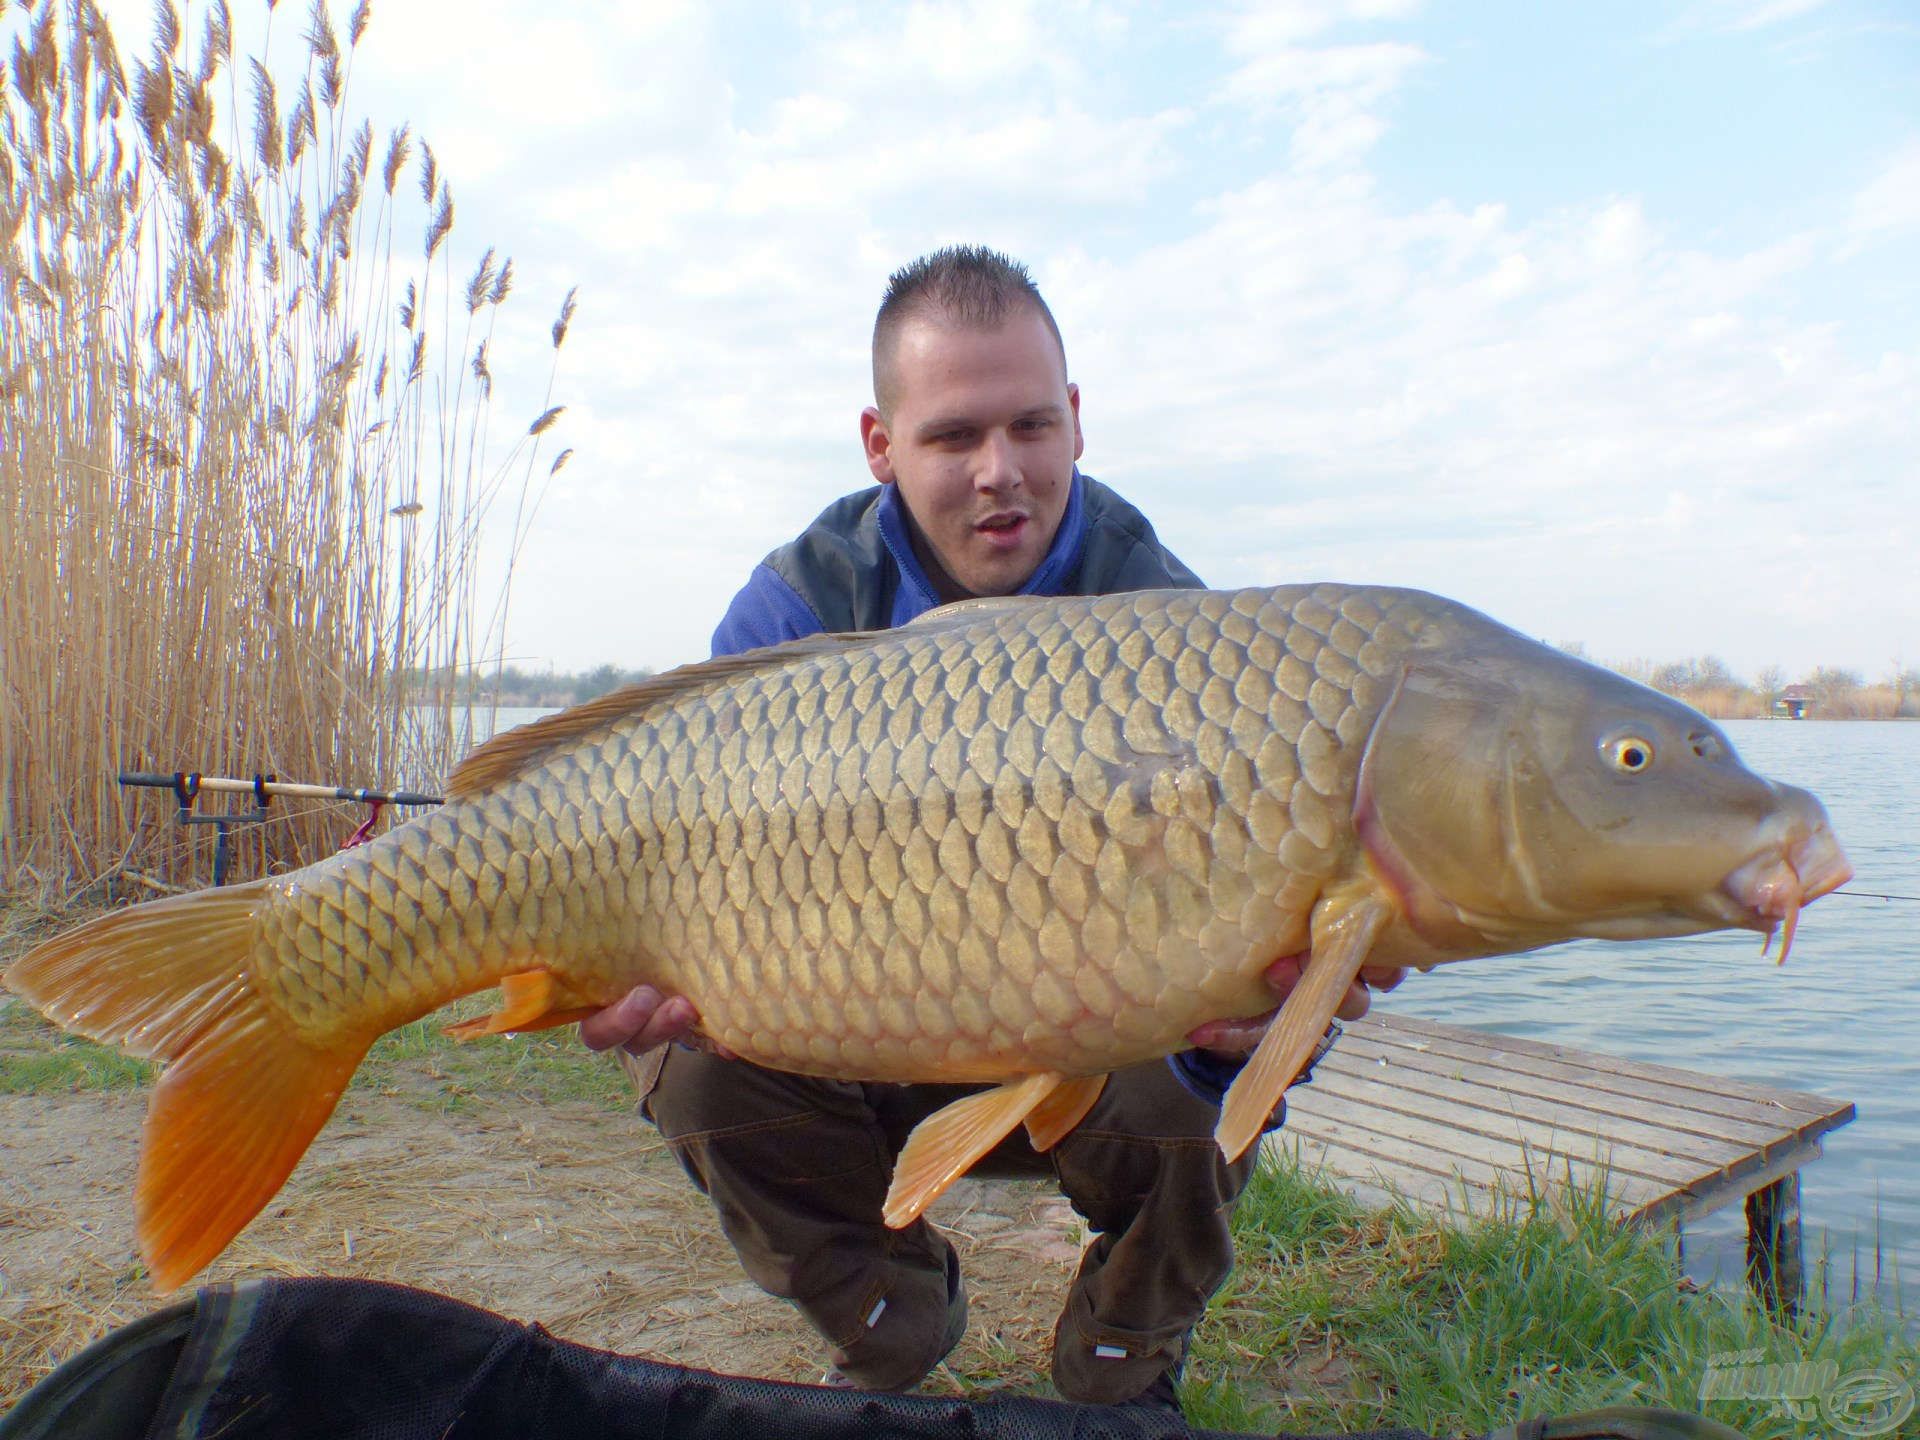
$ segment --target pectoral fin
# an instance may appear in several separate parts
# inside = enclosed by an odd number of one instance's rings
[[[485,1035],[537,1030],[572,1023],[596,1012],[599,1006],[577,1003],[583,998],[570,994],[549,970],[538,969],[505,976],[501,981],[501,1006],[489,1015],[447,1026],[444,1034],[462,1041]]]
[[[1029,1113],[1025,1122],[1031,1144],[1037,1152],[1048,1152],[1083,1120],[1103,1091],[1109,1077],[1104,1074],[1064,1081]]]
[[[896,1163],[893,1179],[882,1210],[886,1225],[896,1229],[910,1224],[956,1179],[995,1146],[1062,1084],[1063,1077],[1055,1072],[1041,1072],[956,1101],[928,1117],[914,1129]]]
[[[1349,907],[1315,934],[1309,961],[1302,977],[1228,1091],[1216,1130],[1216,1141],[1229,1160],[1237,1160],[1256,1140],[1277,1104],[1325,1032],[1347,990],[1363,966],[1378,931],[1393,914],[1388,904],[1369,897]]]

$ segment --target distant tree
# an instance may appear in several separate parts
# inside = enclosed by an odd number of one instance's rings
[[[1862,677],[1858,672],[1837,667],[1821,666],[1816,668],[1804,683],[1822,697],[1828,699],[1835,699],[1849,696],[1862,686]]]
[[[1920,718],[1920,668],[1910,668],[1899,671],[1899,684],[1896,690],[1895,716],[1905,718]]]
[[[1670,694],[1681,694],[1691,687],[1693,671],[1690,662],[1669,662],[1657,666],[1652,671],[1648,681],[1654,688]]]
[[[1769,664],[1761,669],[1756,677],[1755,686],[1765,710],[1770,713],[1780,693],[1784,687],[1784,671],[1778,664]]]
[[[1692,687],[1741,688],[1741,684],[1724,660],[1717,656],[1706,655],[1693,662]]]
[[[1557,647],[1563,652],[1575,658],[1584,659],[1589,658],[1585,642],[1576,640],[1559,642]]]
[[[572,698],[577,703],[608,693],[620,687],[625,678],[625,673],[620,667],[610,664],[602,664],[584,674],[573,677],[571,682]]]

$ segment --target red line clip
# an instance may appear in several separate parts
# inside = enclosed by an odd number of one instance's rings
[[[343,851],[369,842],[373,838],[373,831],[386,802],[381,800],[368,801],[369,813],[365,820],[348,838],[341,847]]]

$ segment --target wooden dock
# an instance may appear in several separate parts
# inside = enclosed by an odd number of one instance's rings
[[[1376,1015],[1346,1025],[1344,1037],[1315,1068],[1311,1082],[1288,1091],[1286,1126],[1273,1138],[1368,1201],[1400,1196],[1422,1208],[1484,1215],[1501,1202],[1606,1178],[1609,1201],[1623,1223],[1677,1223],[1746,1201],[1750,1278],[1769,1301],[1791,1309],[1801,1296],[1797,1171],[1821,1152],[1821,1137],[1855,1117],[1851,1102],[1401,1016]]]

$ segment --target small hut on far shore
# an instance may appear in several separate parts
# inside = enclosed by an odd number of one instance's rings
[[[1807,686],[1793,685],[1781,692],[1775,702],[1776,716],[1794,720],[1803,720],[1814,703],[1815,695]]]

